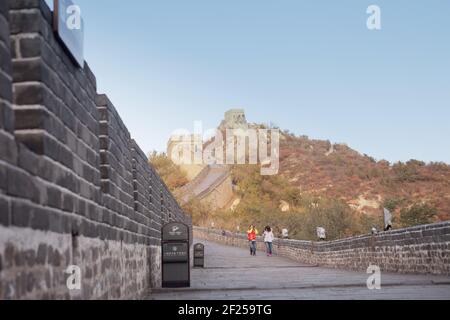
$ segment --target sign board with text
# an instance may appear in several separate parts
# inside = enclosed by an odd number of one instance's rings
[[[53,27],[55,33],[60,41],[77,65],[82,68],[84,67],[84,22],[81,15],[81,9],[70,0],[54,0]]]
[[[204,268],[205,260],[205,247],[202,243],[198,243],[194,245],[194,267],[197,267]]]
[[[164,243],[162,253],[163,251],[163,261],[166,262],[184,262],[188,260],[189,251],[188,243]]]
[[[189,227],[182,223],[176,222],[172,222],[163,226],[161,231],[162,237],[161,246],[162,244],[162,287],[169,287],[173,288],[180,287],[190,287],[190,234]]]

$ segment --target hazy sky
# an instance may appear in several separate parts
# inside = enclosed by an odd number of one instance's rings
[[[450,162],[450,0],[409,1],[405,0],[306,0],[149,0],[74,0],[81,8],[85,23],[85,58],[97,77],[98,91],[109,95],[132,134],[146,153],[153,149],[164,150],[171,132],[179,128],[193,129],[194,120],[202,120],[206,129],[217,126],[228,108],[245,108],[248,121],[262,123],[273,122],[282,128],[314,138],[346,143],[360,152],[391,161],[415,159]],[[382,31],[369,31],[366,26],[367,8],[371,3],[381,7]]]

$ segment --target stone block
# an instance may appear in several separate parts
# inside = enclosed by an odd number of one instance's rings
[[[0,196],[0,225],[6,226],[6,227],[10,226],[11,222],[11,213],[10,200],[6,198],[4,198]],[[1,167],[0,170],[1,172]],[[1,179],[1,174],[0,177]],[[0,269],[1,271],[1,267]]]
[[[39,185],[35,178],[23,171],[15,168],[8,168],[7,173],[7,179],[8,183],[7,188],[7,194],[13,196],[25,199],[28,199],[36,203],[39,203],[41,190],[43,187]]]

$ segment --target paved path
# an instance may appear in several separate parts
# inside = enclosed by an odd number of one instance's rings
[[[205,244],[205,269],[193,269],[191,273],[191,288],[181,289],[162,289],[152,292],[151,299],[186,300],[206,300],[210,299],[241,300],[258,300],[271,299],[275,300],[320,299],[441,299],[450,300],[450,277],[442,277],[419,275],[382,274],[381,281],[382,288],[378,290],[367,290],[366,282],[369,275],[363,272],[354,272],[303,265],[283,257],[266,257],[262,251],[255,257],[251,257],[248,250],[227,246],[205,241],[198,241]]]

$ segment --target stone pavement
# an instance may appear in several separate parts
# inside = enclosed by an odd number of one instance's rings
[[[450,300],[450,277],[446,277],[419,275],[381,274],[381,290],[368,290],[366,283],[369,275],[364,272],[356,272],[302,265],[297,262],[278,256],[268,257],[262,252],[258,252],[256,257],[250,256],[249,251],[241,248],[231,247],[207,241],[197,241],[205,244],[205,269],[192,269],[191,276],[191,288],[154,290],[150,295],[150,299],[161,300],[258,300],[271,299],[275,300],[320,299],[440,299]]]

